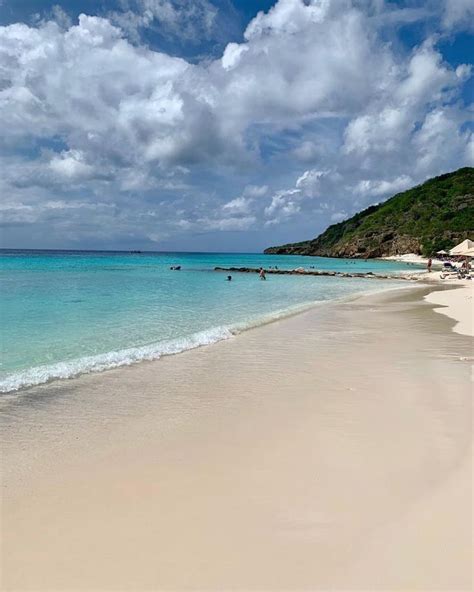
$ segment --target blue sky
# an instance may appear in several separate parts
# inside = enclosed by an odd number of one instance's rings
[[[269,245],[314,237],[332,223],[437,174],[473,164],[472,100],[474,92],[472,71],[474,6],[471,0],[407,0],[399,3],[382,0],[288,0],[253,2],[246,0],[75,0],[52,2],[37,0],[0,0],[0,115],[2,122],[0,196],[0,244],[4,247],[45,248],[90,248],[172,250],[258,251]]]

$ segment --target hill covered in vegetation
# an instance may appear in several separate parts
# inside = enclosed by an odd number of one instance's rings
[[[312,240],[272,247],[265,250],[266,254],[289,254],[338,257],[370,258],[409,253],[415,253],[429,256],[442,249],[448,250],[466,238],[473,238],[474,230],[474,168],[466,167],[453,172],[431,179],[420,185],[394,196],[381,204],[371,206],[342,222],[329,226],[326,231]]]

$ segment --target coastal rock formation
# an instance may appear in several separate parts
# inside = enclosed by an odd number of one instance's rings
[[[267,248],[264,252],[268,254],[288,254],[358,258],[371,258],[412,253],[430,255],[441,249],[448,250],[474,233],[474,167],[465,167],[457,171],[428,180],[423,184],[396,195],[385,202],[368,208],[345,221],[332,225],[323,233],[312,240]]]
[[[412,280],[416,281],[420,279],[420,274],[405,274],[391,275],[375,274],[372,272],[353,272],[353,273],[329,271],[307,270],[303,268],[299,268],[290,270],[280,269],[265,269],[265,274],[288,275],[306,275],[332,277],[378,279],[395,279]],[[214,268],[215,271],[219,271],[245,273],[260,273],[260,268],[239,267],[218,267],[220,266]]]

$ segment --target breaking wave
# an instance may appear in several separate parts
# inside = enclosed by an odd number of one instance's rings
[[[319,300],[302,303],[283,309],[278,310],[229,326],[219,326],[181,337],[89,356],[66,360],[46,365],[41,365],[5,375],[0,380],[0,393],[6,394],[30,387],[36,386],[60,379],[68,379],[76,377],[82,374],[95,373],[120,367],[132,365],[144,361],[157,360],[164,356],[177,354],[189,350],[226,340],[241,332],[297,314],[321,304],[328,304],[355,299],[362,294],[367,294],[385,291],[380,289],[371,291],[365,290],[328,301]]]
[[[0,392],[5,393],[15,391],[27,387],[35,386],[55,380],[72,378],[85,373],[97,372],[134,364],[143,361],[157,360],[163,356],[176,354],[181,352],[227,339],[232,336],[231,329],[224,327],[218,327],[199,332],[188,336],[115,351],[58,362],[53,364],[34,367],[18,372],[10,374],[0,380]]]

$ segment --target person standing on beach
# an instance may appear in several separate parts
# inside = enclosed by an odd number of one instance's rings
[[[259,271],[259,276],[261,280],[266,280],[266,275],[264,269],[261,267]]]
[[[428,260],[427,266],[428,272],[431,272],[432,271],[431,267],[432,269],[432,260],[430,257]]]

